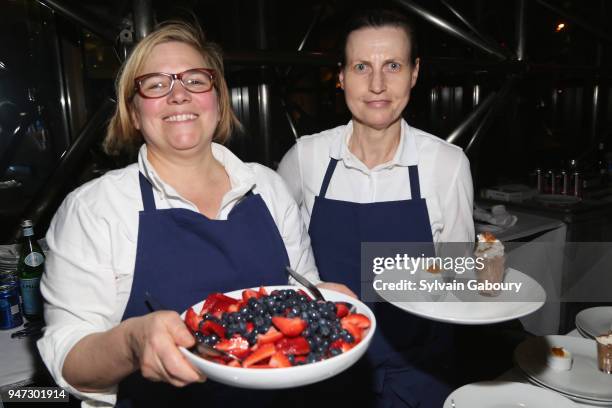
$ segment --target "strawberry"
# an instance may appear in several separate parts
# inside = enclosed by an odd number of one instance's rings
[[[257,350],[250,354],[243,362],[243,367],[247,368],[256,364],[270,357],[276,353],[275,345],[268,343],[260,346]]]
[[[296,355],[302,355],[310,353],[310,347],[307,341],[304,337],[296,337],[294,338],[283,338],[275,343],[277,350],[287,355],[291,354]]]
[[[297,366],[297,363],[307,363],[307,359],[306,356],[305,356],[301,355],[303,356],[295,356],[294,358],[294,362]]]
[[[310,301],[312,300],[312,299],[308,293],[301,289],[298,289],[297,292],[301,295],[305,296],[309,302]]]
[[[185,322],[188,328],[195,334],[198,330],[199,324],[202,319],[202,317],[198,316],[195,312],[191,306],[187,311],[185,317]]]
[[[232,298],[220,293],[214,293],[208,296],[200,312],[201,317],[206,313],[211,313],[216,317],[220,317],[224,312],[228,312],[229,306],[238,304],[238,300]]]
[[[265,334],[258,334],[257,337],[257,344],[259,344],[274,343],[282,338],[283,338],[283,334],[277,330],[274,326],[271,326]]]
[[[277,368],[281,368],[288,367],[292,366],[288,358],[281,352],[276,352],[275,354],[270,357],[270,361],[269,363],[270,367]]]
[[[362,337],[362,329],[348,321],[345,321],[346,317],[341,320],[341,324],[342,328],[346,330],[352,335],[355,340],[355,342],[357,342],[361,341]]]
[[[266,289],[262,286],[261,285],[258,291],[258,297],[268,296]]]
[[[361,329],[365,329],[369,327],[370,327],[370,323],[371,323],[368,317],[362,314],[358,313],[354,313],[349,315],[342,318],[341,322],[344,323],[349,323]]]
[[[241,367],[240,362],[238,360],[232,359],[227,363],[228,366],[233,367]]]
[[[290,337],[294,337],[300,335],[307,326],[307,322],[302,319],[298,317],[293,318],[289,318],[278,316],[274,316],[272,320],[273,325],[278,329],[286,336]]]
[[[220,324],[213,321],[207,320],[202,323],[200,330],[202,334],[209,335],[213,333],[214,333],[220,338],[224,338],[225,336],[225,328]]]
[[[248,341],[239,335],[236,335],[230,339],[223,339],[217,343],[214,347],[219,350],[227,352],[239,358],[244,358],[250,353]]]
[[[343,353],[346,352],[352,348],[357,344],[355,343],[348,343],[342,339],[339,339],[331,343],[329,348],[331,349],[336,348],[341,349]]]
[[[349,313],[349,308],[345,302],[337,302],[336,305],[336,315],[338,318],[342,318],[348,315]]]
[[[242,291],[242,299],[244,302],[248,302],[248,299],[253,298],[258,298],[258,292],[255,291],[251,289],[247,289]]]

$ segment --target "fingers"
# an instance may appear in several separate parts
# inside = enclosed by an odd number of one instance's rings
[[[140,347],[140,367],[143,377],[155,381],[164,381],[178,387],[182,387],[191,383],[204,381],[205,377],[189,363],[179,350],[177,346],[190,347],[195,343],[193,337],[180,318],[177,313],[165,311],[153,313],[144,317],[145,335],[140,337],[144,339]]]

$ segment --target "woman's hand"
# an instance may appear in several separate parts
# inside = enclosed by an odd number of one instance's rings
[[[179,351],[178,346],[189,348],[195,344],[195,339],[177,313],[172,311],[159,311],[134,319],[139,320],[133,327],[131,334],[131,346],[135,359],[135,363],[140,369],[143,377],[153,381],[165,381],[179,388],[194,382],[203,382],[206,378],[191,365]]]
[[[322,288],[336,291],[347,295],[356,299],[358,299],[358,296],[350,289],[345,285],[344,284],[329,282],[323,282],[315,286],[319,287],[317,288]]]

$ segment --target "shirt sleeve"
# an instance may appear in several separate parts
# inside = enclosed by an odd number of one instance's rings
[[[302,205],[304,197],[303,188],[303,183],[300,164],[299,151],[299,143],[296,143],[284,156],[279,165],[277,172],[282,177],[295,201],[297,202],[298,206]]]
[[[49,249],[45,270],[41,283],[41,290],[44,300],[44,314],[46,325],[44,335],[37,344],[42,358],[57,384],[86,402],[86,406],[114,406],[116,398],[116,388],[103,393],[86,393],[78,391],[63,378],[62,371],[65,359],[70,350],[85,336],[93,333],[106,331],[118,324],[112,320],[116,297],[114,274],[111,266],[109,229],[104,220],[92,214],[73,192],[64,202],[53,219],[46,237]]]
[[[448,193],[444,200],[442,211],[444,219],[444,227],[439,238],[441,242],[474,242],[475,238],[473,215],[473,187],[469,161],[462,152],[460,158],[455,174],[450,183]]]
[[[315,284],[321,283],[315,261],[311,246],[310,238],[301,216],[299,208],[289,191],[284,181],[279,175],[268,169],[264,170],[269,173],[270,186],[272,191],[270,195],[274,200],[266,200],[266,204],[271,211],[286,248],[291,267],[297,272],[302,275]],[[291,278],[288,280],[292,284],[298,283]]]

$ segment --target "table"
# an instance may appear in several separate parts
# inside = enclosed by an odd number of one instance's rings
[[[36,347],[36,340],[33,336],[19,339],[15,338],[11,338],[11,333],[23,329],[23,325],[13,329],[0,331],[0,361],[2,362],[0,370],[0,391],[12,387],[29,385],[33,383],[35,378],[46,370]]]

